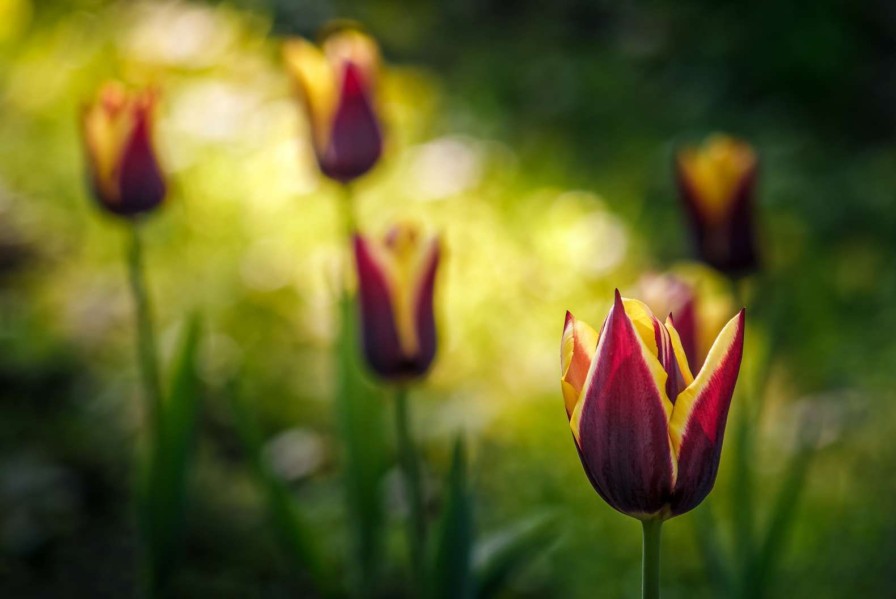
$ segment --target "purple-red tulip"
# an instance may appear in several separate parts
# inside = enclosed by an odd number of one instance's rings
[[[698,255],[706,263],[731,276],[737,276],[754,270],[757,265],[753,217],[754,193],[758,170],[758,158],[751,145],[721,134],[708,138],[700,148],[685,148],[678,152],[675,162],[676,174],[680,197],[689,215]]]
[[[371,369],[383,378],[392,381],[403,381],[422,376],[430,366],[436,353],[436,332],[433,306],[435,278],[440,254],[439,240],[435,236],[424,238],[411,226],[397,226],[381,241],[355,235],[354,246],[358,276],[364,353]]]
[[[117,83],[109,83],[102,88],[96,101],[85,107],[82,114],[82,133],[85,145],[92,190],[100,205],[112,213],[122,216],[132,216],[152,210],[162,203],[166,193],[166,183],[155,152],[153,141],[153,116],[156,94],[153,90],[130,92]]]
[[[717,472],[727,416],[742,357],[744,326],[743,309],[722,329],[697,377],[692,375],[671,316],[664,323],[655,318],[647,306],[640,301],[621,298],[617,290],[614,304],[599,335],[594,329],[567,313],[561,348],[562,387],[568,418],[584,469],[596,491],[612,508],[641,520],[667,519],[695,508],[711,491]]]
[[[326,176],[342,183],[347,183],[368,172],[380,158],[383,144],[381,128],[374,106],[374,92],[380,53],[374,39],[354,28],[342,27],[333,30],[326,36],[320,48],[303,39],[291,39],[284,44],[284,57],[287,68],[298,89],[310,127],[313,146],[320,170]]]

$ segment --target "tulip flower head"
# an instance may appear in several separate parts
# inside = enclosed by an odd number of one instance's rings
[[[680,197],[689,214],[698,254],[703,261],[726,274],[736,276],[754,270],[757,262],[753,225],[753,198],[758,167],[758,159],[755,151],[746,143],[721,134],[708,138],[700,148],[686,148],[678,152],[675,163]]]
[[[640,301],[622,298],[617,290],[614,303],[600,333],[567,313],[561,347],[562,389],[571,429],[584,469],[596,491],[612,508],[641,520],[665,519],[682,514],[696,507],[712,489],[717,472],[727,416],[742,357],[744,326],[743,309],[721,330],[700,372],[693,377],[671,316],[663,323]]]
[[[166,193],[166,183],[158,161],[152,138],[153,114],[157,94],[152,90],[130,92],[117,83],[108,83],[101,89],[96,101],[85,107],[82,114],[82,131],[86,152],[92,190],[100,205],[116,215],[131,217],[152,210],[162,203]]]
[[[420,377],[428,370],[436,353],[436,335],[433,305],[435,277],[440,255],[439,239],[435,236],[424,237],[414,227],[404,225],[394,227],[382,241],[355,235],[354,246],[358,276],[364,353],[372,370],[384,379],[397,382]]]
[[[283,52],[287,68],[298,89],[309,122],[314,150],[321,172],[326,176],[342,183],[347,183],[364,174],[376,164],[382,152],[382,136],[380,124],[374,108],[373,95],[379,61],[379,53],[375,40],[355,28],[346,26],[332,29],[319,47],[303,39],[292,39],[285,43]]]

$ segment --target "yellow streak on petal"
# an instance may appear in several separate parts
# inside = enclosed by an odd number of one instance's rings
[[[735,315],[725,326],[717,337],[700,372],[689,386],[679,394],[675,404],[669,426],[670,437],[676,461],[679,457],[682,440],[700,393],[707,387],[728,353],[738,334],[739,320],[739,315]]]
[[[650,371],[658,392],[662,400],[662,406],[666,414],[667,422],[672,412],[672,404],[666,392],[666,382],[668,375],[658,357],[659,349],[656,342],[656,335],[654,327],[655,318],[648,306],[639,300],[623,298],[623,303],[626,314],[633,325],[641,345],[643,358]]]
[[[598,342],[598,333],[588,323],[571,318],[564,330],[561,343],[561,386],[568,416],[572,414],[579,400],[593,360]]]
[[[357,29],[349,27],[335,30],[324,39],[323,46],[323,51],[333,68],[340,68],[346,62],[351,62],[360,70],[365,79],[365,83],[370,87],[374,86],[380,61],[380,57],[378,45],[372,37]]]
[[[285,41],[283,47],[283,56],[286,67],[298,90],[303,102],[312,132],[312,137],[316,151],[320,154],[326,151],[338,99],[337,76],[333,65],[318,47],[304,39],[296,38]]]
[[[149,91],[142,95],[130,94],[118,83],[109,83],[102,88],[97,99],[85,108],[82,117],[83,132],[96,183],[106,201],[118,202],[120,198],[120,191],[118,182],[119,170],[125,149],[135,125],[135,113],[140,103],[152,103],[153,99]]]
[[[693,189],[696,200],[708,221],[717,223],[724,220],[732,206],[738,187],[746,174],[755,166],[757,159],[756,154],[749,144],[725,135],[715,135],[710,137],[698,148],[687,148],[678,153],[678,162]]]
[[[675,328],[671,317],[667,317],[664,325],[669,333],[677,364],[683,377],[685,386],[689,385],[693,382],[694,378],[690,370],[685,352],[679,334]]]
[[[419,351],[419,342],[416,319],[417,315],[417,300],[421,293],[428,267],[434,258],[439,246],[438,239],[435,235],[423,240],[417,228],[407,224],[400,224],[393,229],[385,241],[370,243],[371,254],[381,269],[390,291],[391,305],[396,331],[403,354],[407,357],[414,357]]]

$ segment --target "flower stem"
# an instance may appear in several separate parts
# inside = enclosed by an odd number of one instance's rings
[[[160,595],[165,582],[156,541],[156,524],[151,505],[152,484],[150,471],[159,439],[161,423],[162,396],[151,309],[146,287],[139,222],[130,223],[130,239],[126,254],[129,282],[135,309],[136,347],[138,364],[143,390],[144,410],[148,424],[146,452],[141,458],[143,469],[137,489],[138,519],[140,523],[142,547],[141,580],[141,596],[152,597]]]
[[[406,386],[398,386],[395,393],[395,422],[400,465],[402,469],[405,491],[409,506],[408,533],[408,543],[412,572],[418,597],[424,594],[425,575],[426,521],[418,457],[414,445],[409,423],[408,392]]]
[[[343,224],[345,231],[345,237],[350,243],[354,235],[357,224],[356,220],[354,200],[354,189],[350,183],[340,184],[341,194],[341,208]]]
[[[157,430],[162,402],[162,395],[155,341],[155,336],[150,304],[146,288],[141,237],[140,236],[139,223],[135,222],[130,225],[131,237],[127,255],[130,285],[135,307],[135,314],[137,355],[144,395],[146,413],[152,428],[153,434]]]
[[[658,599],[660,595],[659,587],[660,545],[662,520],[655,519],[642,521],[643,531],[642,574],[642,599]]]
[[[351,595],[355,597],[372,597],[377,595],[383,519],[380,492],[382,472],[382,428],[380,408],[360,374],[361,367],[358,346],[357,305],[351,289],[352,257],[351,246],[355,228],[353,189],[348,185],[342,185],[339,206],[343,223],[344,242],[341,268],[336,282],[339,301],[340,316],[336,352],[335,408],[343,447],[345,495],[353,558],[350,581]]]

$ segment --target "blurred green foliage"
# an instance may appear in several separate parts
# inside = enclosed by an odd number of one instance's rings
[[[183,551],[186,566],[172,583],[181,596],[286,596],[307,589],[267,523],[267,505],[291,493],[329,556],[347,553],[331,387],[341,244],[336,190],[317,176],[301,119],[279,65],[277,35],[311,34],[331,16],[357,17],[380,39],[390,62],[381,100],[390,136],[384,163],[358,185],[358,218],[364,230],[381,231],[394,219],[415,219],[443,232],[447,254],[437,290],[442,344],[429,384],[411,397],[433,497],[440,497],[457,429],[466,430],[475,530],[483,536],[549,508],[556,514],[551,547],[510,580],[508,596],[635,597],[639,575],[639,526],[602,504],[582,473],[562,410],[557,353],[564,309],[596,324],[608,308],[613,288],[632,289],[643,270],[670,266],[690,255],[683,220],[677,210],[669,166],[676,143],[722,129],[749,139],[759,150],[764,295],[751,297],[748,313],[767,327],[747,333],[774,345],[767,397],[755,439],[756,512],[763,531],[774,506],[771,496],[788,481],[787,459],[804,448],[797,432],[807,414],[818,422],[817,451],[771,588],[775,597],[887,596],[896,523],[887,500],[896,493],[894,377],[896,314],[896,168],[894,80],[896,12],[887,2],[756,3],[724,5],[698,0],[630,3],[554,2],[242,1],[210,4],[0,0],[0,305],[0,595],[45,596],[76,587],[87,596],[129,596],[137,587],[132,451],[142,421],[125,273],[126,229],[97,210],[86,192],[77,122],[78,107],[109,77],[163,88],[158,140],[174,184],[167,208],[144,229],[149,286],[157,314],[164,364],[170,364],[185,314],[199,310],[205,326],[197,363],[205,388]],[[664,526],[663,588],[667,597],[714,596],[694,533],[693,514]],[[728,445],[711,501],[722,540],[730,540],[733,458]],[[403,564],[402,506],[392,471],[383,484],[391,563]],[[247,456],[230,406],[234,378],[265,444]],[[402,570],[387,570],[387,593],[401,587]],[[258,486],[259,469],[283,485]],[[464,489],[446,501],[466,502]]]

